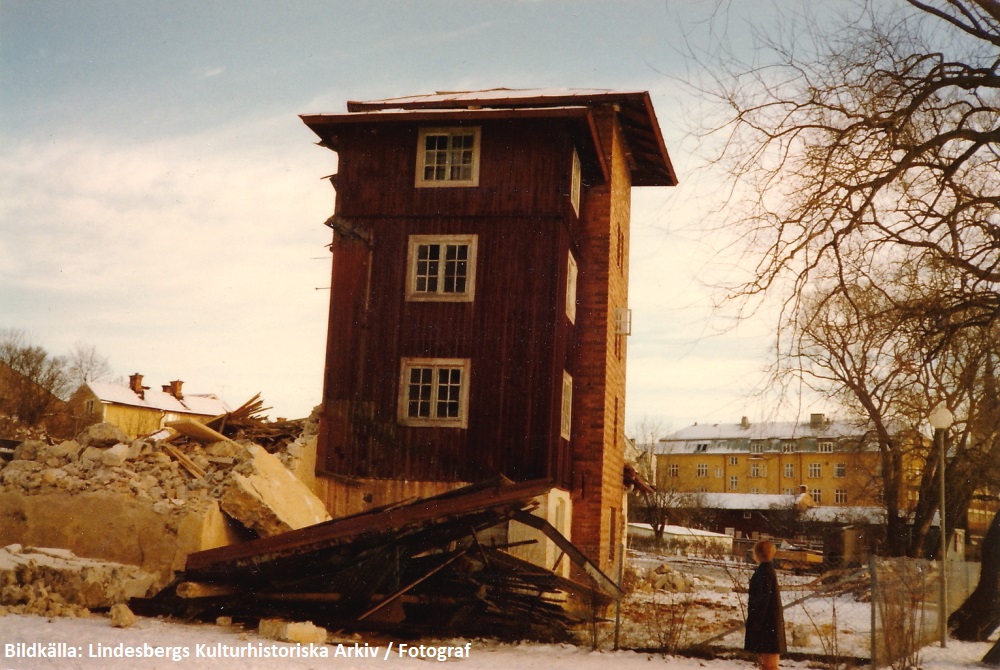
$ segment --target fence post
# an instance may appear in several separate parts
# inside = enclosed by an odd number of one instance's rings
[[[871,666],[872,670],[878,670],[877,653],[877,611],[876,611],[878,599],[876,562],[874,551],[869,556],[869,569],[871,594],[870,601],[871,605],[870,612],[870,646]]]

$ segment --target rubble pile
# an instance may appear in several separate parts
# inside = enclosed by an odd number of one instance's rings
[[[68,550],[32,548],[15,544],[0,548],[0,614],[14,613],[47,616],[87,616],[90,609],[108,608],[148,594],[154,582],[154,576],[137,567],[78,557]]]
[[[302,469],[310,445],[315,446],[316,420],[286,421],[274,424],[257,419],[251,411],[218,418],[215,428],[187,421],[148,437],[132,439],[112,424],[92,424],[73,439],[54,443],[32,438],[17,445],[9,462],[0,462],[0,542],[72,549],[77,555],[136,565],[158,576],[156,586],[162,587],[182,568],[188,553],[308,526],[330,519],[322,502],[282,464]],[[266,448],[254,441],[259,438],[267,444]]]

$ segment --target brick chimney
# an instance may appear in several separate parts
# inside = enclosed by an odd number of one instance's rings
[[[141,398],[144,398],[144,392],[148,387],[142,386],[143,374],[135,373],[129,376],[129,388],[137,395]]]
[[[810,429],[823,429],[826,425],[826,421],[825,414],[821,413],[814,413],[810,415]]]
[[[183,395],[181,389],[183,382],[179,380],[173,380],[168,384],[163,386],[163,391],[171,395],[179,400],[183,399]]]

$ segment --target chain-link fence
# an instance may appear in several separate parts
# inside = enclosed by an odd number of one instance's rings
[[[784,608],[788,654],[821,658],[837,665],[871,664],[875,667],[916,667],[920,648],[939,640],[940,562],[911,559],[872,559],[867,565],[832,568],[826,565],[802,566],[795,570],[778,570]],[[740,556],[683,555],[677,551],[670,556],[647,554],[637,565],[630,595],[631,612],[641,624],[626,632],[622,645],[676,651],[689,647],[707,647],[721,652],[742,650],[746,603],[746,585],[755,566]],[[979,564],[948,560],[947,589],[949,612],[956,610],[978,583]]]
[[[918,667],[919,651],[923,646],[940,640],[945,633],[946,621],[942,621],[942,609],[949,613],[955,610],[976,587],[980,564],[961,561],[946,561],[944,589],[941,578],[941,563],[916,559],[892,558],[872,558],[870,567],[872,616],[871,655],[873,667],[892,666]],[[942,590],[948,607],[941,608]]]

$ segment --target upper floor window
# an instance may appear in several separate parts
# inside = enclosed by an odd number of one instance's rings
[[[764,447],[764,442],[760,440],[751,440],[750,445],[750,454],[758,454],[763,453]]]
[[[703,463],[699,463],[696,467],[696,477],[703,478],[708,476],[708,464]]]
[[[578,152],[574,149],[572,156],[570,190],[570,200],[575,213],[579,216],[580,208],[582,177],[581,164]]]
[[[784,478],[794,478],[795,474],[795,468],[794,464],[790,463],[784,463]]]
[[[479,128],[453,127],[455,128],[424,128],[419,131],[416,182],[416,187],[453,186],[477,186],[479,179],[479,156],[480,132]]]
[[[821,464],[817,463],[809,463],[808,466],[808,478],[821,478]]]
[[[667,469],[667,476],[672,477],[679,477],[679,464],[668,464]]]
[[[469,369],[470,363],[468,359],[443,359],[403,358],[401,366],[401,375],[399,399],[399,417],[401,424],[413,426],[450,427],[466,428],[467,424],[469,385]]]
[[[845,478],[847,475],[847,468],[846,463],[836,463],[834,466],[834,478]]]
[[[794,453],[796,450],[796,440],[782,440],[781,443],[783,453]]]
[[[407,299],[413,301],[472,301],[474,297],[477,235],[444,235],[438,236],[414,235],[409,237],[408,250]]]
[[[566,298],[565,312],[571,323],[575,323],[577,299],[578,265],[572,253],[569,251],[567,263]]]
[[[834,442],[830,441],[819,441],[818,444],[818,451],[821,453],[832,453],[834,449]]]
[[[729,459],[729,464],[733,466],[735,466],[739,464],[739,458],[736,456],[730,456]]]
[[[708,443],[697,443],[695,446],[695,451],[698,453],[702,453],[707,452],[708,447]]]

